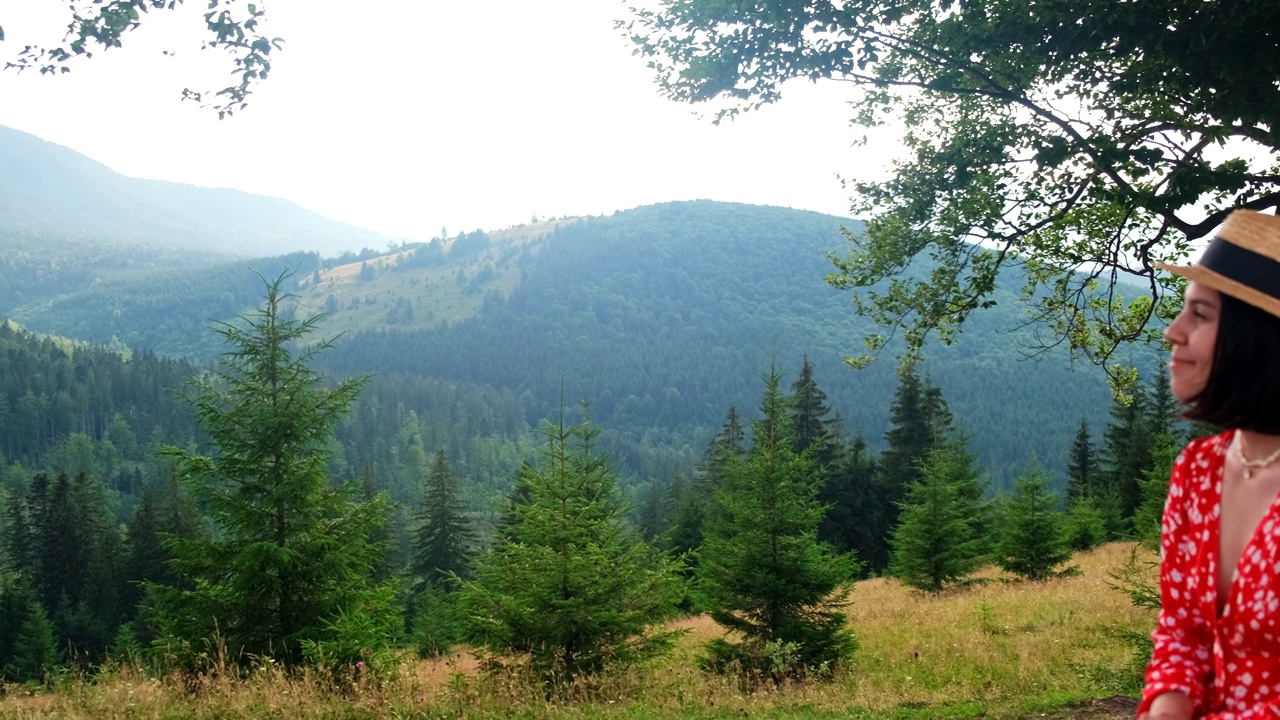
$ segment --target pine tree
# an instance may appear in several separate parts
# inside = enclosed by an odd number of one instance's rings
[[[1134,536],[1143,544],[1153,550],[1159,549],[1163,512],[1169,488],[1169,483],[1174,462],[1181,449],[1167,443],[1168,437],[1161,437],[1166,441],[1155,449],[1152,468],[1146,471],[1140,483],[1142,499],[1133,516]]]
[[[12,664],[13,670],[13,679],[18,682],[32,682],[44,680],[48,673],[57,667],[60,661],[58,646],[55,636],[53,624],[42,604],[35,600],[29,607],[26,616],[21,625],[14,643]]]
[[[444,449],[436,454],[424,491],[424,503],[416,517],[417,527],[413,542],[413,572],[428,585],[442,586],[453,576],[469,578],[475,546],[475,537],[460,494],[458,480],[450,467]]]
[[[15,648],[19,633],[34,605],[38,603],[37,595],[29,577],[22,575],[6,575],[0,572],[0,680],[13,681],[13,664]]]
[[[1004,570],[1029,580],[1042,580],[1054,576],[1057,568],[1071,558],[1071,551],[1065,533],[1064,518],[1058,508],[1059,498],[1048,492],[1048,478],[1038,464],[1034,465],[1015,481],[1015,492],[1004,518],[1004,528],[996,549],[996,563]]]
[[[735,406],[730,406],[721,429],[708,446],[699,467],[699,480],[708,493],[713,492],[722,480],[726,467],[733,459],[742,457],[745,434]]]
[[[889,572],[911,587],[937,593],[948,584],[962,581],[978,569],[982,560],[985,541],[976,526],[971,488],[978,483],[978,473],[972,465],[972,456],[956,443],[940,443],[930,450],[920,465],[920,479],[912,481],[900,506],[900,520],[893,533]]]
[[[34,576],[36,557],[35,541],[31,527],[27,502],[20,494],[12,493],[5,509],[8,521],[5,528],[4,539],[6,554],[6,566],[13,572],[23,574],[30,578]]]
[[[851,556],[838,554],[816,537],[825,510],[817,500],[818,482],[810,455],[794,453],[794,434],[776,370],[764,375],[765,388],[761,403],[762,418],[752,425],[752,445],[746,458],[735,458],[728,464],[722,484],[714,489],[714,505],[706,530],[700,568],[701,587],[713,619],[742,641],[717,640],[708,645],[710,665],[721,669],[736,663],[745,670],[783,675],[830,668],[851,654],[856,646],[842,610],[847,591],[841,589],[856,570]]]
[[[34,584],[60,638],[77,655],[92,660],[100,659],[110,643],[120,619],[118,602],[123,583],[119,566],[121,551],[119,534],[98,479],[82,473],[72,480],[62,473],[46,488],[43,501],[32,504],[41,508],[33,529],[36,538]]]
[[[880,458],[878,477],[879,481],[880,511],[887,529],[898,527],[901,504],[909,486],[921,478],[922,463],[934,445],[948,436],[951,430],[951,414],[939,390],[927,381],[920,378],[915,365],[911,364],[901,369],[900,378],[890,410],[890,427],[885,436],[887,448]],[[873,569],[882,570],[889,564],[890,550],[889,539],[886,535],[865,559]]]
[[[162,487],[144,486],[138,508],[128,526],[123,558],[124,574],[127,582],[122,597],[122,609],[129,614],[136,613],[147,598],[145,585],[149,583],[176,586],[181,583],[170,563],[172,556],[164,541],[167,536],[194,538],[204,536],[204,523],[191,499],[177,482],[166,482]],[[139,626],[134,631],[137,638],[149,641],[154,638],[154,628]]]
[[[875,460],[864,438],[858,433],[844,450],[819,495],[819,500],[827,509],[819,529],[819,539],[830,544],[839,552],[852,552],[860,559],[874,554],[889,533],[884,507],[878,494]]]
[[[1133,513],[1141,501],[1140,480],[1152,466],[1152,437],[1150,433],[1148,413],[1148,399],[1144,390],[1140,389],[1131,394],[1126,403],[1118,398],[1111,410],[1113,421],[1105,431],[1106,465],[1104,475],[1106,490],[1102,501],[1113,504],[1124,525],[1112,530],[1123,534]]]
[[[1147,426],[1154,445],[1166,444],[1179,447],[1185,443],[1185,433],[1179,428],[1177,418],[1180,406],[1179,402],[1172,394],[1168,366],[1162,363],[1158,363],[1148,390],[1148,407]]]
[[[1070,451],[1070,463],[1068,468],[1067,501],[1069,508],[1081,499],[1095,497],[1100,490],[1097,486],[1100,482],[1098,463],[1087,422],[1082,418]]]
[[[285,274],[267,282],[264,307],[216,330],[230,346],[213,378],[198,379],[189,400],[216,453],[210,456],[171,447],[165,452],[177,461],[177,476],[209,510],[217,532],[213,538],[171,538],[167,543],[174,556],[173,568],[188,585],[179,588],[148,584],[163,635],[174,653],[199,652],[217,634],[232,658],[271,657],[289,666],[306,661],[355,662],[367,651],[385,647],[392,633],[394,591],[389,585],[373,586],[368,579],[381,550],[368,541],[370,531],[385,519],[385,501],[358,502],[359,486],[330,486],[327,468],[334,428],[358,394],[365,381],[350,378],[329,389],[310,365],[315,354],[329,345],[323,342],[295,356],[290,349],[313,331],[317,319],[296,320],[283,314]]]
[[[810,450],[816,467],[824,470],[834,465],[838,449],[835,445],[840,439],[838,434],[833,433],[833,420],[829,417],[830,410],[826,402],[826,394],[819,388],[813,375],[813,367],[805,355],[800,373],[792,386],[789,400],[791,421],[794,435],[793,450],[797,455]]]
[[[1081,497],[1069,506],[1066,515],[1065,537],[1068,545],[1072,550],[1083,551],[1094,549],[1107,541],[1109,535],[1107,522],[1094,497]]]
[[[545,429],[547,440],[541,469],[525,464],[517,484],[524,489],[509,510],[514,517],[489,551],[477,559],[474,579],[463,584],[460,601],[471,638],[493,653],[529,653],[535,669],[545,677],[567,679],[579,673],[595,673],[609,665],[630,663],[669,650],[675,634],[660,624],[672,615],[684,592],[674,565],[662,559],[634,535],[625,521],[626,510],[608,457],[597,455],[593,443],[599,431],[587,422],[567,428],[562,421]]]
[[[644,541],[653,544],[657,544],[667,528],[667,489],[659,482],[650,482],[645,489],[637,523],[637,527]]]
[[[685,558],[684,574],[691,579],[697,566],[696,551],[701,548],[703,541],[703,531],[708,501],[704,488],[697,483],[686,480],[683,475],[677,472],[668,490],[668,495],[672,516],[670,527],[665,536],[665,546],[675,556]]]

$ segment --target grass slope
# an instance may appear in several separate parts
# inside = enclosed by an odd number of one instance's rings
[[[97,681],[65,679],[51,692],[9,686],[0,693],[0,718],[509,718],[879,718],[913,720],[928,718],[1131,718],[1136,702],[1116,695],[1131,689],[1135,671],[1133,649],[1119,637],[1125,631],[1145,632],[1155,623],[1151,612],[1132,607],[1125,596],[1109,586],[1109,573],[1125,563],[1133,546],[1115,543],[1076,558],[1081,574],[1042,583],[1011,583],[988,571],[988,583],[928,597],[912,592],[893,580],[873,579],[857,584],[849,613],[862,645],[853,662],[829,681],[747,688],[728,678],[705,674],[695,667],[699,645],[720,631],[705,617],[680,622],[689,631],[672,657],[650,667],[621,671],[551,694],[512,671],[486,675],[470,654],[403,664],[397,676],[388,680],[359,679],[351,692],[339,693],[314,676],[288,677],[269,666],[240,677],[231,672],[193,679],[148,677],[127,668],[110,671]]]

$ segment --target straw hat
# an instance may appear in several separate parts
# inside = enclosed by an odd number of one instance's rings
[[[1198,263],[1190,266],[1178,266],[1156,263],[1160,268],[1241,300],[1276,316],[1280,316],[1280,217],[1246,210],[1238,210],[1232,213],[1206,248]]]

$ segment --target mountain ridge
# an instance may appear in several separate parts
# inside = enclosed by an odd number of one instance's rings
[[[390,239],[378,233],[332,220],[287,200],[225,188],[209,188],[166,181],[128,177],[87,156],[25,132],[0,125],[0,222],[7,230],[41,234],[59,234],[115,240],[167,248],[177,247],[236,256],[261,256],[305,250],[332,255],[370,245],[382,248]]]
[[[327,374],[397,373],[499,390],[519,397],[530,425],[555,414],[559,401],[587,401],[621,453],[644,458],[669,458],[641,472],[652,476],[687,470],[731,404],[747,415],[759,397],[759,373],[773,363],[790,373],[808,356],[847,429],[880,446],[896,379],[890,358],[855,374],[842,363],[876,327],[854,313],[848,296],[825,284],[829,251],[840,251],[856,221],[801,210],[709,201],[683,201],[486,232],[323,259],[315,252],[131,268],[7,310],[32,330],[208,361],[221,350],[207,327],[255,307],[261,288],[255,272],[268,277],[291,271],[299,314],[325,313],[320,330],[328,337],[342,335],[323,359]],[[974,314],[957,346],[931,346],[925,370],[941,389],[1000,486],[1034,455],[1052,469],[1063,467],[1072,434],[1082,417],[1104,428],[1111,395],[1098,369],[1068,365],[1060,352],[1036,362],[1018,362],[1017,339],[1027,340],[1014,283],[1007,277],[995,310]]]

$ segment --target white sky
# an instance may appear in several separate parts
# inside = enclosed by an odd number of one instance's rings
[[[884,162],[852,144],[846,85],[796,83],[778,104],[718,126],[693,114],[693,108],[660,98],[649,70],[612,25],[626,7],[612,0],[446,2],[442,0],[267,0],[268,33],[287,41],[246,111],[226,120],[179,98],[182,88],[211,89],[228,85],[229,57],[199,49],[204,1],[191,0],[177,13],[154,13],[117,49],[74,64],[72,72],[61,77],[0,71],[0,123],[82,152],[126,175],[237,189],[290,199],[321,214],[396,237],[418,239],[479,228],[493,230],[529,221],[531,216],[596,215],[662,201],[700,198],[786,206],[848,215],[848,195],[837,178],[879,174]],[[66,23],[66,4],[49,0],[0,0],[0,24],[8,39],[0,45],[0,61],[10,59],[29,41],[57,41]]]

